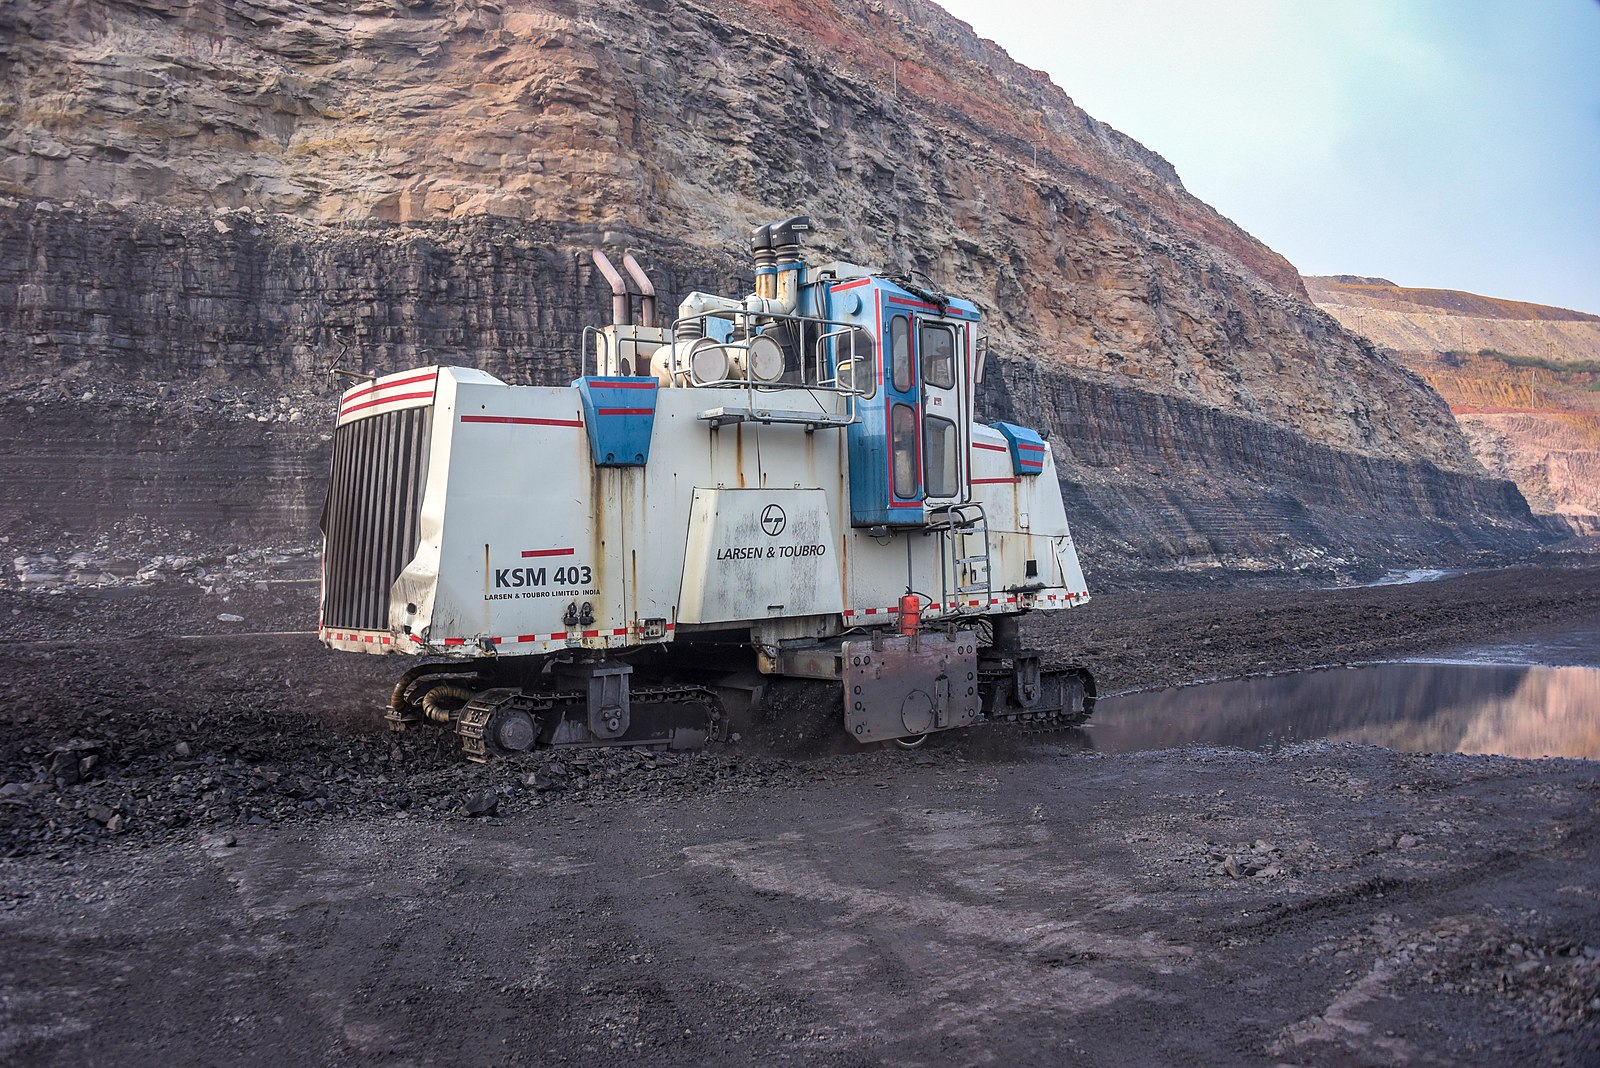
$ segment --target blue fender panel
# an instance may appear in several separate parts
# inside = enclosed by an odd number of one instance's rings
[[[1031,429],[1004,422],[995,422],[992,426],[1001,432],[1007,441],[1014,475],[1021,476],[1025,475],[1036,476],[1043,471],[1046,446],[1041,435]]]
[[[594,464],[603,467],[644,466],[648,462],[659,384],[655,379],[636,377],[592,377],[578,379],[572,384],[579,391]]]

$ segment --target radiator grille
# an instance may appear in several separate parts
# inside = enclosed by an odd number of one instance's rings
[[[390,588],[415,553],[419,538],[419,521],[426,462],[430,406],[386,413],[349,422],[335,430],[331,479],[321,525],[325,536],[323,626],[365,630],[388,630]]]

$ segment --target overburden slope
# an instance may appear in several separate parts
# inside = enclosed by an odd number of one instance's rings
[[[1313,299],[1348,328],[1362,334],[1417,372],[1448,401],[1474,452],[1490,472],[1515,481],[1536,513],[1579,534],[1600,534],[1600,315],[1499,299],[1455,291],[1403,288],[1381,279],[1336,276],[1305,279]]]
[[[386,371],[431,361],[472,363],[519,381],[565,382],[577,371],[580,330],[605,316],[606,291],[582,253],[600,240],[633,246],[671,303],[691,289],[747,286],[746,234],[753,223],[805,211],[819,224],[813,256],[853,259],[976,298],[987,313],[999,362],[982,399],[987,413],[1050,428],[1085,557],[1099,575],[1225,567],[1267,570],[1431,562],[1531,544],[1544,535],[1513,485],[1485,474],[1441,399],[1403,366],[1315,309],[1292,265],[1186,192],[1167,161],[1080,111],[1058,87],[922,0],[639,3],[604,0],[369,4],[86,0],[65,20],[56,4],[23,0],[0,14],[0,338],[7,348],[4,382],[20,426],[87,420],[169,427],[142,456],[160,461],[140,486],[152,509],[182,498],[185,442],[221,440],[245,422],[271,492],[229,514],[238,538],[310,541],[330,403],[329,363]],[[81,538],[107,538],[123,519],[72,512],[115,458],[31,460],[34,441],[13,440],[13,499],[28,502],[8,534],[35,549],[58,517],[26,487],[60,486]]]

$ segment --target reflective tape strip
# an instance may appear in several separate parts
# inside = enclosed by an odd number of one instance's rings
[[[459,418],[462,423],[473,423],[507,425],[525,425],[582,428],[583,424],[580,420],[480,415],[464,415]]]
[[[387,404],[411,400],[432,399],[434,391],[418,392],[381,397],[358,404],[340,409],[340,418],[366,409]]]
[[[377,382],[351,391],[341,398],[341,408],[356,400],[367,396],[375,392],[379,392],[425,381],[436,384],[437,370],[425,372],[391,381]]]
[[[387,634],[375,632],[342,632],[323,629],[318,631],[319,640],[355,643],[360,644],[375,644],[388,645],[393,644],[394,640],[393,636]]]

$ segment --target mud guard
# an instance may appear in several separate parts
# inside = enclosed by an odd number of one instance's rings
[[[846,641],[842,647],[845,729],[850,736],[863,743],[918,737],[932,732],[973,725],[980,710],[976,632],[967,629],[949,632],[927,632],[906,636],[875,635],[869,639]]]

